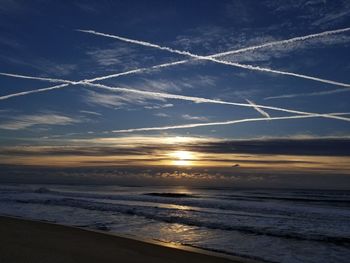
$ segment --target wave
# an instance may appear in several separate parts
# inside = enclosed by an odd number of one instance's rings
[[[312,214],[314,220],[322,221],[331,219],[336,216],[340,220],[349,220],[350,214],[347,210],[335,210],[339,205],[332,204],[328,207],[313,207],[301,205],[295,205],[280,203],[266,202],[262,205],[254,200],[241,200],[226,198],[224,197],[228,195],[213,195],[209,196],[203,195],[189,195],[192,197],[181,197],[174,195],[167,195],[172,192],[159,192],[125,194],[124,191],[121,195],[119,192],[113,193],[84,192],[80,191],[60,191],[43,187],[34,189],[21,191],[18,192],[27,193],[41,194],[43,198],[50,197],[54,198],[56,197],[79,198],[85,198],[97,200],[126,201],[148,202],[158,204],[172,205],[187,206],[195,208],[222,210],[217,213],[224,213],[231,211],[249,214],[262,217],[288,217],[297,219],[305,217],[305,213]],[[332,209],[331,214],[329,209]]]
[[[293,232],[276,228],[260,227],[244,225],[232,225],[222,222],[204,221],[199,218],[192,215],[188,217],[182,215],[178,209],[160,209],[156,207],[150,207],[146,208],[141,206],[117,205],[98,202],[94,202],[69,198],[65,198],[61,199],[49,199],[45,200],[41,199],[25,200],[18,200],[15,202],[24,203],[31,203],[47,205],[66,206],[90,210],[99,211],[116,212],[124,214],[140,216],[150,219],[170,223],[176,223],[193,226],[230,231],[238,231],[254,235],[265,235],[274,237],[323,242],[327,242],[339,245],[350,245],[350,238],[341,236],[331,236],[322,234],[306,233],[308,234]],[[176,211],[176,213],[171,213],[170,210]]]
[[[232,195],[228,195],[227,198],[224,197],[223,199],[229,199],[244,200],[248,201],[251,200],[255,201],[264,200],[272,200],[283,201],[302,202],[306,202],[327,203],[341,203],[345,205],[350,205],[350,199],[347,200],[334,198],[332,199],[321,197],[323,198],[317,198],[313,196],[309,198],[301,197],[296,197],[268,196],[250,196]]]
[[[196,198],[196,196],[194,195],[183,193],[158,193],[154,192],[152,193],[146,193],[143,195],[150,196],[164,197],[177,198]]]

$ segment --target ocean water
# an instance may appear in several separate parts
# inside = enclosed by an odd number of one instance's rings
[[[350,191],[282,190],[252,190],[208,189],[173,187],[139,187],[91,186],[32,185],[0,185],[0,214],[43,220],[74,226],[105,231],[190,246],[268,262],[328,262],[350,262]]]

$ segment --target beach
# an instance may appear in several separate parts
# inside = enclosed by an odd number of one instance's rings
[[[251,261],[217,257],[214,253],[202,253],[195,249],[182,249],[178,247],[163,246],[154,242],[152,243],[104,233],[97,231],[86,230],[82,229],[49,223],[1,216],[0,219],[0,263],[7,263],[36,262],[34,263],[47,262],[53,263],[58,262],[82,262],[86,263],[91,262],[124,262],[129,263],[144,262],[161,263],[174,262],[199,262],[203,263],[210,262],[214,263],[237,262],[253,262]]]

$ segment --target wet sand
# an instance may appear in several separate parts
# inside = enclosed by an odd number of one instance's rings
[[[106,234],[98,231],[92,231],[49,223],[0,216],[0,262],[3,263],[54,263],[58,262],[63,263],[78,262],[85,263],[94,262],[99,263],[108,262],[143,263],[145,262],[156,263],[184,262],[203,263],[253,262],[254,261],[231,257],[224,257],[220,254],[179,246],[161,245],[164,243],[156,242],[147,242],[110,234]]]

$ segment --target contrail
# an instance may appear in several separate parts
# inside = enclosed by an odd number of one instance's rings
[[[281,117],[261,118],[254,118],[235,120],[219,122],[201,123],[197,123],[181,125],[170,126],[152,127],[136,128],[130,129],[114,130],[110,132],[115,133],[127,133],[143,131],[154,131],[163,130],[182,129],[199,127],[208,126],[229,125],[233,124],[249,122],[265,121],[274,120],[300,119],[305,118],[309,118],[320,117],[316,115],[306,115],[302,116],[298,115],[294,115],[292,116]],[[343,115],[350,114],[350,113],[331,113],[328,115]]]
[[[20,96],[32,93],[40,92],[43,90],[49,90],[61,88],[68,86],[69,84],[76,85],[80,84],[80,85],[98,88],[107,90],[111,91],[124,92],[138,94],[156,98],[175,99],[180,100],[191,101],[197,103],[205,103],[220,104],[237,106],[246,107],[254,107],[255,106],[259,108],[267,109],[284,112],[305,115],[313,115],[317,114],[317,116],[321,117],[341,120],[346,121],[350,121],[350,119],[342,117],[325,114],[321,114],[288,109],[277,107],[269,106],[254,104],[254,106],[250,104],[244,103],[229,102],[225,101],[210,99],[199,97],[180,95],[167,93],[147,91],[128,88],[114,87],[109,86],[101,84],[92,83],[84,81],[76,82],[71,81],[67,80],[59,80],[65,82],[65,84],[60,85],[39,90],[35,90],[17,93],[4,96],[0,97],[0,101],[1,100],[12,97]],[[54,82],[55,79],[36,77],[30,77],[32,79],[45,80]],[[14,76],[19,77],[24,75],[11,74]]]
[[[271,42],[255,46],[248,47],[236,50],[229,51],[215,54],[207,56],[209,58],[214,58],[223,56],[231,54],[235,54],[258,49],[272,46],[282,44],[290,43],[298,41],[302,41],[313,38],[346,32],[350,30],[350,28],[345,28],[336,30],[326,31],[320,33],[297,37],[285,40]],[[128,71],[95,78],[82,80],[82,81],[87,82],[93,82],[127,75],[139,73],[150,70],[163,68],[182,64],[186,63],[191,60],[181,60],[179,61],[165,63],[149,67],[140,68]],[[27,76],[5,73],[0,73],[0,75],[29,79],[46,80],[50,82],[54,82],[74,84],[80,84],[81,81],[74,82],[61,79],[55,79],[43,78]],[[76,30],[78,31],[90,33],[94,32],[90,30]],[[43,92],[47,90],[51,90],[51,88],[37,90],[36,92]],[[264,99],[270,99],[279,98],[279,96],[274,97],[269,97]],[[314,80],[313,77],[305,76],[309,79]],[[336,92],[341,92],[341,89],[333,91]],[[35,93],[35,92],[28,91],[29,92],[26,94]],[[324,94],[330,94],[326,90]],[[6,99],[6,95],[0,98]],[[105,34],[99,33],[95,33],[98,34],[107,35]],[[331,84],[338,85],[332,82]],[[66,87],[65,85],[61,88]],[[20,96],[19,94],[15,96]],[[25,95],[26,93],[21,94]],[[15,97],[11,96],[9,97]]]
[[[5,100],[14,97],[27,95],[29,94],[42,92],[56,89],[60,89],[64,87],[66,87],[70,84],[60,84],[62,85],[58,85],[46,88],[39,89],[27,91],[17,93],[1,96],[0,95],[0,100]]]
[[[77,31],[111,38],[126,42],[154,48],[161,50],[164,50],[169,52],[187,56],[200,60],[206,60],[218,63],[236,67],[252,70],[264,72],[274,73],[278,74],[291,76],[306,79],[320,82],[334,85],[346,87],[350,87],[350,84],[329,80],[302,74],[295,73],[277,70],[256,66],[245,64],[243,64],[221,60],[219,60],[212,56],[203,56],[197,55],[187,51],[182,51],[175,49],[154,44],[149,42],[136,40],[118,36],[109,34],[102,33],[91,30],[77,30]]]
[[[246,100],[247,102],[254,107],[254,109],[262,115],[266,117],[267,118],[271,118],[269,114],[263,110],[258,107],[255,103],[247,99]]]
[[[254,107],[253,105],[244,103],[229,102],[225,101],[210,99],[199,97],[180,95],[166,93],[146,91],[127,88],[116,87],[112,87],[101,84],[87,83],[83,83],[83,85],[100,88],[112,91],[126,92],[131,93],[140,94],[156,98],[175,99],[180,100],[191,101],[197,103],[207,103],[229,105],[245,107]],[[294,110],[277,107],[254,104],[255,107],[290,113],[305,115],[311,115],[315,116],[328,118],[342,120],[346,121],[350,121],[350,119],[338,116],[308,112]]]
[[[333,94],[345,92],[349,92],[350,90],[350,89],[344,88],[340,88],[342,89],[337,89],[326,91],[317,92],[303,93],[291,94],[287,94],[275,96],[265,97],[264,100],[277,99],[293,98],[298,97],[318,96]]]
[[[143,131],[171,130],[172,129],[182,129],[199,127],[206,126],[215,126],[235,124],[247,122],[267,121],[271,120],[278,120],[299,119],[310,118],[321,117],[317,114],[312,115],[303,115],[305,116],[297,115],[287,116],[283,117],[261,118],[254,118],[234,120],[218,122],[200,123],[196,123],[180,125],[169,126],[149,127],[138,128],[126,129],[107,131],[97,132],[91,132],[93,131],[82,133],[71,133],[60,135],[53,135],[49,137],[53,138],[64,137],[76,135],[92,134],[103,133],[105,134],[110,133],[129,133]],[[350,112],[345,112],[343,113],[328,113],[328,115],[335,116],[345,115],[349,115]]]
[[[155,69],[165,68],[166,67],[178,65],[183,64],[189,61],[190,60],[182,60],[180,61],[170,62],[152,66],[151,67],[137,68],[139,69],[130,70],[125,72],[117,73],[105,76],[98,77],[84,80],[86,82],[92,82],[99,81],[107,79],[114,78],[127,75],[139,73]]]
[[[57,83],[72,83],[72,81],[69,81],[61,79],[48,78],[40,77],[36,77],[24,75],[12,74],[8,73],[0,72],[0,75],[11,77],[27,79],[39,80]]]
[[[228,55],[241,53],[255,50],[267,47],[284,44],[288,44],[299,41],[303,41],[314,38],[327,36],[329,35],[342,33],[350,31],[350,27],[346,28],[326,31],[319,33],[304,36],[296,37],[289,39],[271,42],[259,45],[239,49],[213,54],[206,57],[212,58],[216,58]],[[91,82],[122,76],[131,74],[140,73],[149,70],[156,69],[173,66],[177,65],[184,64],[191,60],[180,60],[178,61],[161,64],[149,67],[141,68],[120,73],[109,75],[104,77],[100,77],[93,79],[85,80]],[[89,30],[77,30],[77,31],[90,33]]]
[[[267,43],[254,46],[243,48],[236,50],[224,52],[209,56],[210,57],[219,57],[234,54],[250,51],[253,51],[259,49],[273,46],[278,45],[289,44],[295,42],[308,40],[314,38],[322,37],[335,34],[344,33],[350,31],[350,27],[346,27],[348,28],[344,28],[335,30],[326,31],[318,33],[302,36],[291,38],[289,39],[270,42]]]

